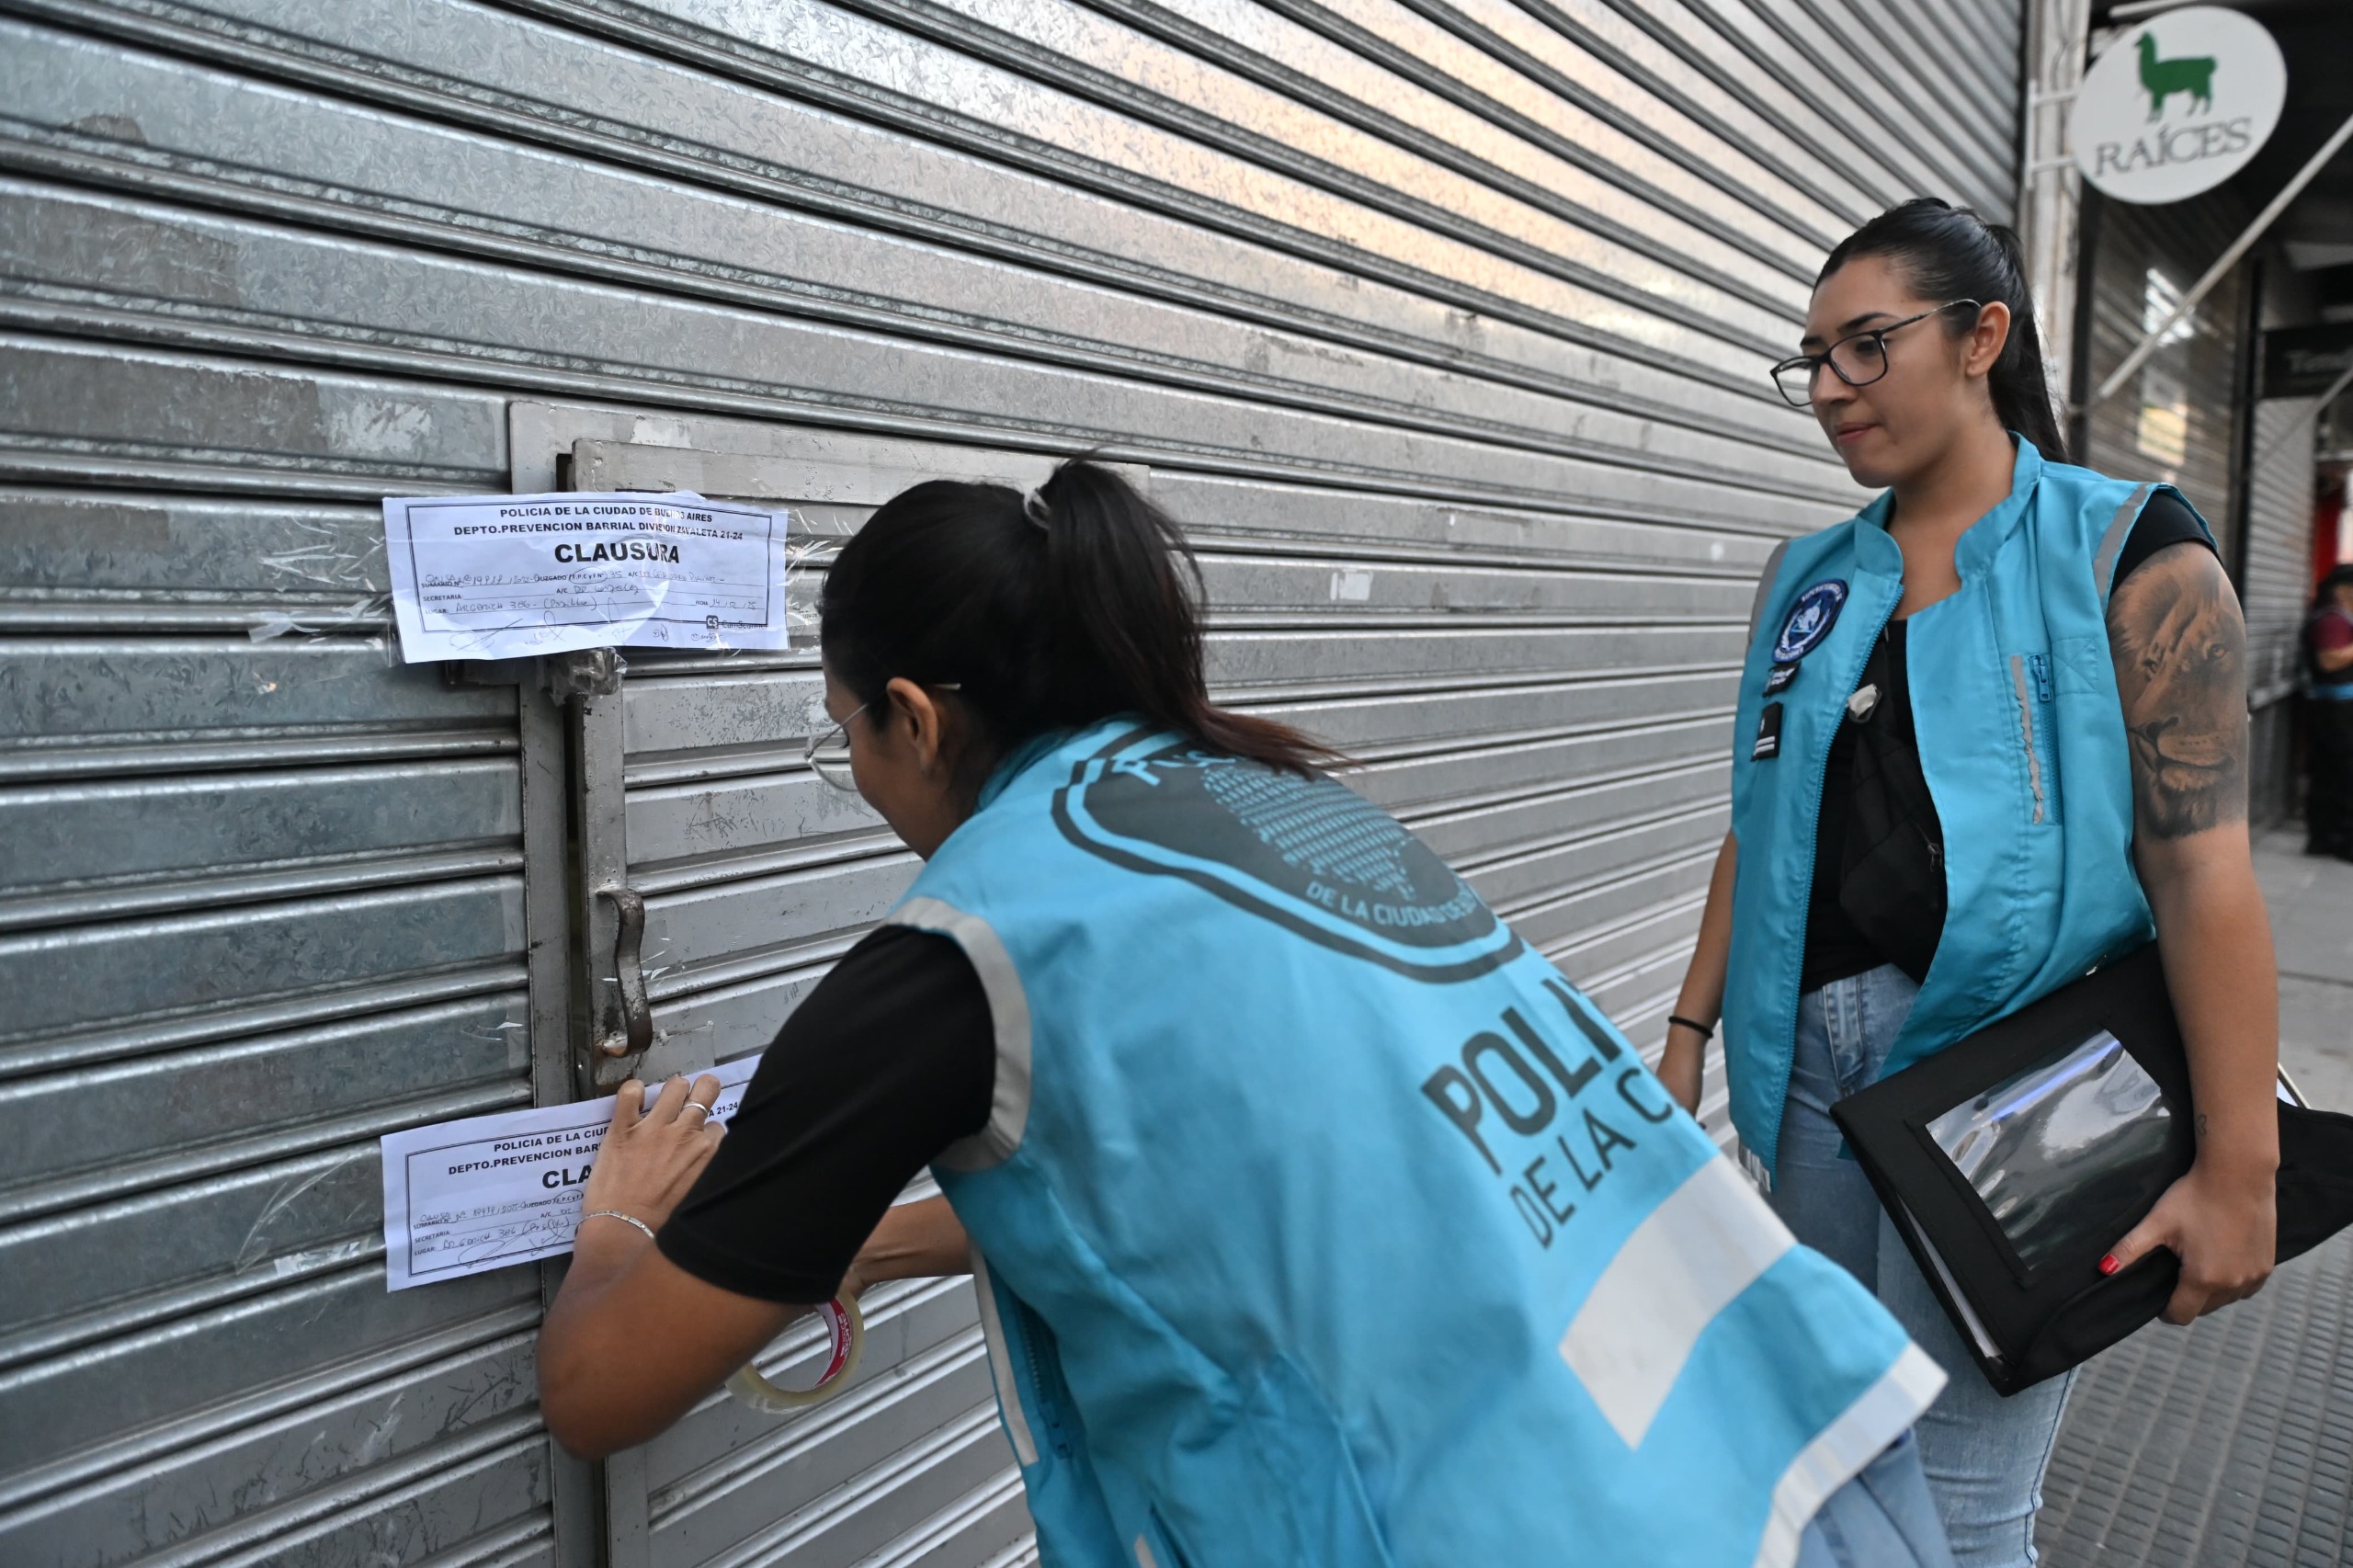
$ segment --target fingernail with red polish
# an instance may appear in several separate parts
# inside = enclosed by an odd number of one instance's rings
[[[2104,1256],[2097,1267],[2103,1276],[2113,1275],[2120,1266],[2114,1254]]]

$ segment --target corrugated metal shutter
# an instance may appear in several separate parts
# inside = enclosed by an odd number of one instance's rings
[[[531,687],[449,688],[369,649],[369,615],[256,644],[244,629],[294,589],[324,612],[376,591],[365,556],[380,493],[503,487],[522,459],[500,445],[508,401],[599,404],[621,447],[676,447],[712,416],[1044,455],[1097,447],[1151,468],[1154,494],[1197,528],[1216,607],[1213,672],[1224,698],[1313,726],[1366,760],[1361,778],[1632,1030],[1655,1042],[1724,819],[1726,728],[1751,580],[1775,540],[1849,510],[1858,497],[1808,422],[1767,390],[1824,248],[1883,203],[1926,189],[2006,216],[2013,198],[2019,20],[2015,0],[1358,0],[1067,5],[565,0],[315,6],[287,0],[0,0],[0,328],[9,329],[7,657],[34,673],[1,687],[25,790],[118,789],[135,805],[26,858],[7,985],[38,1000],[0,1052],[0,1091],[47,1110],[8,1176],[8,1381],[0,1384],[0,1557],[31,1563],[578,1560],[566,1475],[536,1432],[528,1367],[540,1287],[528,1271],[386,1296],[372,1261],[372,1137],[382,1126],[521,1100],[534,1066],[512,1025],[537,1019],[540,1094],[562,1093],[561,1008],[525,996],[525,904],[514,747],[544,743],[549,710]],[[760,1039],[908,870],[866,823],[825,815],[790,760],[807,717],[811,663],[798,658],[633,670],[621,706],[631,874],[654,890],[657,1013],[680,1050]],[[879,1368],[847,1406],[781,1426],[716,1406],[611,1471],[615,1561],[972,1561],[1027,1550],[969,1343],[969,1287],[950,1281],[877,1296]],[[689,915],[758,889],[786,912],[766,953],[698,942]],[[694,802],[724,795],[749,836],[700,837]]]
[[[433,668],[402,668],[388,647],[378,493],[503,483],[502,401],[483,392],[55,338],[0,337],[0,414],[8,431],[0,514],[0,1561],[18,1564],[405,1562],[471,1544],[482,1562],[545,1557],[551,1471],[533,1407],[529,1369],[540,1282],[529,1268],[393,1296],[383,1290],[376,1136],[387,1130],[528,1101],[521,812],[513,691],[449,688]]]
[[[2254,713],[2251,744],[2251,812],[2257,823],[2275,821],[2293,811],[2296,799],[2290,698],[2300,680],[2302,629],[2311,599],[2315,487],[2315,397],[2267,399],[2255,405],[2244,574],[2238,585],[2247,624],[2249,701]]]
[[[2230,520],[2245,268],[2230,273],[2166,338],[2135,379],[2090,410],[2086,447],[2076,460],[2109,475],[2175,483],[2215,529],[2226,561],[2233,558],[2235,543],[2226,537]],[[2151,208],[2101,200],[2086,291],[2091,312],[2090,354],[2082,384],[2096,387],[2155,328],[2244,227],[2245,215],[2235,198],[2225,189],[2188,201]]]

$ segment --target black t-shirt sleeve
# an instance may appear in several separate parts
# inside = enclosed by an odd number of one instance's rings
[[[2211,549],[2213,544],[2195,513],[2182,499],[2171,491],[2159,491],[2151,495],[2131,528],[2116,563],[2111,581],[2110,594],[2135,570],[2159,550],[2175,543],[2194,540]]]
[[[985,994],[963,951],[947,937],[891,926],[860,941],[800,1005],[767,1050],[713,1160],[658,1234],[664,1256],[695,1277],[739,1294],[800,1305],[833,1296],[858,1248],[905,1184],[949,1143],[983,1130],[991,1112],[995,1057],[993,1021]]]

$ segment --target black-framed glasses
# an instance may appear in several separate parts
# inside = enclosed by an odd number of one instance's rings
[[[847,726],[873,705],[864,702],[849,715],[810,738],[804,746],[803,762],[823,782],[838,790],[854,793],[856,790]],[[930,683],[929,690],[961,691],[961,682]]]
[[[1809,406],[1820,370],[1825,364],[1849,387],[1862,387],[1885,377],[1889,364],[1885,340],[1889,334],[1960,307],[1983,308],[1980,301],[1965,299],[1953,301],[1885,326],[1859,332],[1840,340],[1820,354],[1796,356],[1774,365],[1769,372],[1778,391],[1792,407]]]

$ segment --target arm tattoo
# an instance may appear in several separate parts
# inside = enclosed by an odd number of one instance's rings
[[[2154,839],[2178,838],[2246,817],[2248,728],[2245,673],[2245,627],[2239,605],[2217,558],[2203,545],[2185,540],[2158,550],[2114,591],[2106,617],[2130,748],[2137,833]]]

